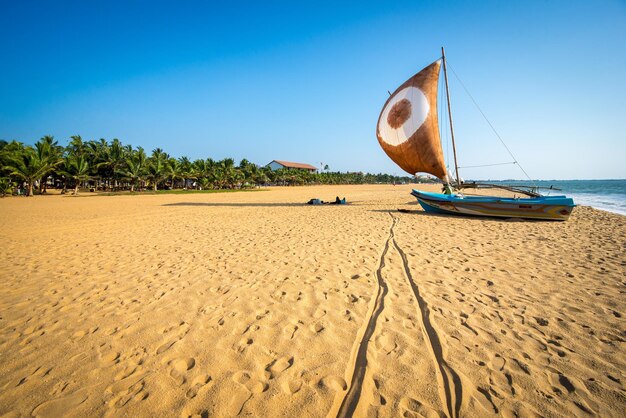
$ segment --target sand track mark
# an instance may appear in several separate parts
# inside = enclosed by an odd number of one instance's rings
[[[361,393],[367,367],[367,352],[369,343],[376,327],[377,320],[384,307],[384,299],[388,291],[388,287],[382,275],[382,271],[385,266],[385,258],[390,247],[390,244],[393,237],[393,229],[396,223],[395,217],[390,228],[389,235],[385,243],[376,272],[377,284],[376,293],[370,305],[364,325],[357,334],[349,366],[348,376],[350,376],[349,385],[342,399],[336,414],[335,413],[337,401],[327,416],[348,417],[352,417],[357,406]]]
[[[418,287],[412,275],[406,254],[400,247],[395,239],[392,229],[390,238],[392,242],[402,259],[405,275],[417,302],[419,310],[417,310],[418,318],[420,324],[432,358],[438,372],[439,387],[439,391],[442,404],[446,405],[448,417],[455,418],[459,416],[462,399],[462,386],[461,381],[458,375],[447,363],[444,358],[442,345],[436,330],[430,320],[430,310],[427,303],[422,297]],[[390,214],[394,220],[394,227],[397,222],[397,218]]]

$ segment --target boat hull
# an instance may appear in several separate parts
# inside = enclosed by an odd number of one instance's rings
[[[562,221],[567,220],[575,205],[572,199],[564,196],[545,196],[529,198],[508,198],[488,196],[470,196],[450,195],[413,190],[411,194],[416,197],[421,206],[426,212],[444,214],[531,219],[554,220]]]

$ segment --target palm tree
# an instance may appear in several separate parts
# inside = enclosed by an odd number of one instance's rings
[[[216,166],[210,172],[210,176],[206,179],[208,179],[212,189],[221,189],[223,184],[225,183],[224,179],[224,175],[223,171]]]
[[[187,188],[187,179],[194,176],[193,175],[193,171],[192,164],[188,157],[184,156],[178,159],[178,161],[180,165],[180,173],[179,173],[182,178],[183,182],[183,188]]]
[[[192,164],[191,172],[191,176],[196,179],[195,188],[202,187],[201,180],[205,180],[208,184],[207,174],[207,170],[208,166],[207,165],[206,160],[200,159],[196,159]]]
[[[258,170],[257,171],[253,176],[253,181],[255,185],[261,187],[259,186],[266,183],[270,180],[264,170]]]
[[[13,159],[20,153],[24,151],[24,145],[21,143],[14,140],[10,142],[2,140],[0,143],[0,175],[2,178],[6,178],[10,181],[17,179],[15,175],[11,176],[12,171]]]
[[[140,183],[147,172],[147,160],[145,152],[142,147],[138,147],[137,151],[127,156],[125,160],[126,166],[121,172],[123,176],[127,179],[131,181],[131,193],[135,191],[135,185]]]
[[[183,179],[182,171],[182,167],[179,161],[174,158],[167,159],[166,170],[166,176],[171,179],[171,188],[174,189],[175,187],[175,179]]]
[[[209,183],[209,182],[208,178],[204,177],[203,177],[198,180],[198,185],[201,189],[205,190],[208,189]]]
[[[109,180],[109,184],[113,183],[114,188],[117,186],[117,180],[124,167],[126,157],[129,152],[128,147],[123,145],[119,139],[115,138],[112,141],[110,146],[105,146],[101,147],[102,153],[100,163],[99,161],[98,168],[103,168],[103,173]],[[101,142],[104,141],[106,145],[106,140],[101,139]]]
[[[62,152],[62,147],[58,146],[58,142],[54,140],[54,136],[46,135],[39,140],[35,145],[35,150],[39,159],[48,169],[43,172],[40,181],[39,190],[40,194],[46,193],[45,192],[48,175],[57,165],[61,164],[62,160],[61,154]]]
[[[193,173],[197,180],[197,185],[204,189],[208,188],[209,184],[210,184],[214,187],[221,182],[222,177],[218,170],[216,162],[212,158],[208,158],[205,160],[201,159],[194,161],[193,166]]]
[[[275,180],[280,183],[284,186],[287,184],[286,181],[288,179],[289,175],[289,170],[285,168],[280,168],[274,172],[275,174]]]
[[[88,148],[87,144],[83,142],[82,137],[79,135],[70,136],[71,140],[67,146],[66,149],[67,152],[77,156],[84,155],[88,154]]]
[[[243,185],[245,181],[245,177],[244,173],[240,170],[239,169],[235,169],[231,177],[230,182],[230,188],[234,188],[235,185],[239,185],[240,188],[243,188]]]
[[[166,178],[166,172],[168,156],[162,149],[158,148],[153,151],[152,156],[148,160],[148,178],[152,181],[153,189],[156,193],[159,182]]]
[[[49,162],[41,160],[37,152],[31,147],[26,147],[22,150],[12,155],[7,166],[6,167],[11,175],[24,180],[27,184],[27,196],[33,196],[33,192],[34,182],[42,178],[50,169]]]
[[[15,186],[15,183],[10,180],[12,179],[5,177],[1,177],[0,180],[0,193],[3,198],[8,194],[10,194]]]
[[[257,165],[250,162],[246,159],[242,159],[239,165],[239,170],[243,176],[243,186],[247,183],[255,183],[256,179],[259,169]]]
[[[14,153],[23,150],[23,144],[16,141],[9,142],[2,140],[0,142],[0,174],[4,175],[8,175],[9,171],[6,167],[9,164]]]
[[[90,163],[92,167],[94,177],[98,177],[97,185],[106,188],[110,186],[112,174],[110,168],[111,167],[110,160],[110,147],[106,139],[102,138],[97,141],[94,140],[87,142],[87,146]]]
[[[230,188],[234,187],[235,180],[234,178],[235,174],[235,170],[234,159],[230,158],[225,158],[218,163],[218,167],[221,172],[221,177],[222,177],[220,186],[228,184]]]
[[[274,183],[276,180],[276,172],[269,167],[265,165],[262,169],[262,173],[263,173],[265,177],[267,182]]]
[[[62,172],[65,176],[74,180],[74,190],[73,194],[78,195],[81,182],[89,180],[90,176],[90,167],[88,162],[86,156],[82,155],[73,155],[71,154],[66,157],[64,170]]]
[[[205,175],[212,188],[216,188],[221,182],[222,176],[218,166],[217,162],[211,158],[207,158],[205,161]]]

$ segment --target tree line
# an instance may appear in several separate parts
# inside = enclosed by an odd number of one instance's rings
[[[339,184],[409,183],[418,181],[414,177],[354,172],[330,172],[327,167],[320,172],[289,169],[272,170],[268,167],[259,166],[244,159],[237,165],[232,158],[214,160],[210,158],[191,160],[187,157],[174,158],[158,147],[149,154],[141,147],[134,148],[114,138],[111,142],[104,139],[84,141],[80,135],[71,136],[67,146],[63,147],[51,136],[44,136],[32,146],[16,141],[8,142],[0,139],[0,195],[22,192],[30,197],[36,193],[45,194],[48,187],[61,188],[63,193],[70,191],[77,195],[81,188],[96,191],[126,191],[134,192],[146,190],[179,189],[231,189],[275,185]]]

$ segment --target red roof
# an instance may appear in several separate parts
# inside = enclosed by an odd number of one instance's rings
[[[273,162],[275,162],[285,167],[289,168],[306,169],[313,170],[317,170],[317,168],[316,167],[309,164],[300,163],[277,160],[273,160]]]

